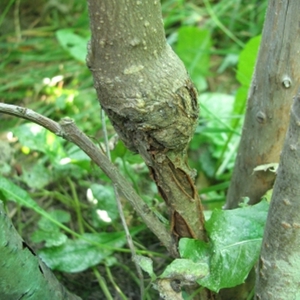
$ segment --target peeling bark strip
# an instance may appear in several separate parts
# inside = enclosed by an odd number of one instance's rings
[[[227,194],[226,209],[236,208],[243,197],[249,197],[251,204],[259,202],[261,198],[273,185],[276,176],[273,172],[265,171],[253,172],[254,168],[260,165],[278,162],[288,124],[289,113],[293,97],[296,93],[300,79],[300,62],[299,49],[300,39],[299,24],[300,0],[270,0],[268,6],[262,37],[261,44],[248,97],[247,108],[240,145],[230,186]]]
[[[93,74],[95,86],[101,106],[106,112],[119,136],[130,150],[140,154],[145,161],[156,184],[170,211],[172,223],[172,233],[178,238],[183,237],[204,238],[204,220],[200,200],[194,185],[194,171],[190,169],[187,163],[187,146],[193,135],[198,118],[199,111],[196,91],[183,64],[166,42],[161,13],[160,1],[106,0],[99,1],[88,0],[91,25],[92,37],[88,51],[87,64]]]

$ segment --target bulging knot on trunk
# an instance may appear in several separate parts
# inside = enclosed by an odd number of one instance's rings
[[[119,68],[115,66],[107,66],[107,68],[94,68],[90,66],[95,78],[95,85],[101,106],[105,110],[121,139],[129,149],[142,155],[147,151],[181,151],[185,149],[193,136],[199,113],[196,90],[187,73],[183,64],[168,45],[160,56],[152,56],[141,63],[128,63],[125,68]]]
[[[130,150],[142,154],[146,151],[150,151],[165,152],[169,150],[176,151],[181,151],[185,149],[192,138],[198,118],[198,107],[196,90],[189,79],[174,92],[167,93],[167,98],[160,101],[152,100],[143,100],[143,106],[131,107],[126,107],[119,111],[115,111],[109,108],[106,111],[115,128],[121,139]]]
[[[123,61],[118,64],[113,60],[105,59],[96,61],[92,51],[89,56],[88,65],[93,73],[95,86],[101,106],[106,112],[120,138],[130,150],[141,155],[149,169],[152,177],[155,182],[162,197],[165,201],[170,214],[171,232],[176,245],[180,237],[188,237],[201,239],[205,238],[204,219],[200,200],[194,183],[195,171],[190,169],[187,163],[187,151],[188,145],[193,136],[198,119],[199,109],[196,90],[182,62],[173,51],[169,45],[165,44],[159,51],[138,57],[131,54],[127,61]]]

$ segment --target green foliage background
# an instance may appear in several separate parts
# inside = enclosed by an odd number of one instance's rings
[[[1,114],[0,119],[0,199],[4,201],[17,229],[55,271],[72,273],[85,270],[90,273],[86,278],[97,278],[101,292],[108,299],[117,293],[124,300],[131,293],[138,293],[139,279],[126,264],[131,264],[124,234],[118,216],[112,187],[108,178],[94,166],[82,151],[36,125]],[[162,7],[167,40],[185,64],[198,90],[201,110],[199,124],[190,146],[190,163],[198,171],[197,186],[208,217],[214,209],[223,205],[238,146],[248,90],[259,45],[267,1],[247,1],[237,0],[205,1],[163,0]],[[104,141],[103,126],[90,72],[85,65],[86,44],[90,37],[86,1],[71,0],[66,3],[53,0],[27,1],[7,0],[0,3],[0,101],[33,109],[57,121],[66,116],[73,118],[81,129],[103,148]],[[139,157],[129,152],[117,138],[107,118],[106,123],[113,162],[114,162],[160,219],[167,223],[167,212],[154,184],[150,181],[147,169]],[[151,258],[154,262],[155,273],[161,273],[168,261],[165,251],[157,242],[154,236],[144,226],[126,202],[122,199],[127,222],[131,229],[138,252]],[[99,287],[85,284],[83,288],[78,277],[67,287],[80,293],[84,299],[92,299]],[[69,278],[66,273],[57,273],[60,278]],[[149,290],[144,299],[150,299],[153,292]],[[123,276],[117,275],[121,268]],[[214,284],[212,289],[219,290]],[[150,283],[150,277],[145,280]]]

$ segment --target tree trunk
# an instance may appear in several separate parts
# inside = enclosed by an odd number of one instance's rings
[[[67,291],[58,281],[51,271],[40,259],[26,244],[19,235],[8,217],[5,213],[3,208],[3,204],[0,200],[0,251],[1,255],[0,278],[0,291],[1,299],[11,300],[18,299],[24,299],[63,300],[80,300],[81,298]]]
[[[259,202],[261,198],[273,185],[275,178],[275,173],[268,171],[253,171],[254,168],[260,165],[278,162],[288,122],[288,117],[292,99],[296,92],[297,83],[300,79],[300,60],[299,51],[300,37],[298,24],[300,8],[300,2],[296,0],[290,1],[286,0],[282,1],[270,0],[265,21],[261,44],[248,98],[248,103],[241,141],[227,197],[225,208],[229,209],[237,207],[243,197],[249,197],[251,204]]]
[[[176,245],[180,237],[188,237],[205,240],[203,211],[194,183],[195,172],[188,167],[186,150],[189,142],[193,135],[198,118],[198,112],[197,94],[184,66],[166,42],[161,13],[160,1],[106,0],[100,1],[88,0],[92,37],[88,51],[87,64],[93,74],[95,86],[101,106],[109,117],[116,131],[122,140],[129,149],[141,155],[146,163],[155,182],[170,211],[171,231]]]
[[[300,239],[300,186],[299,181],[300,159],[299,137],[300,135],[300,90],[291,109],[291,118],[282,153],[276,181],[274,186],[273,193],[264,236],[257,275],[256,294],[256,299],[264,300],[273,299],[282,299],[287,300],[300,299],[300,255],[299,251]]]

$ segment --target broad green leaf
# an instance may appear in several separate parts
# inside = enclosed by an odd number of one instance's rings
[[[202,242],[184,239],[180,242],[179,247],[182,257],[191,259],[194,261],[209,262],[209,274],[205,277],[197,281],[199,284],[217,292],[223,288],[233,287],[244,282],[250,270],[251,270],[258,258],[264,231],[265,224],[269,205],[265,200],[254,206],[247,206],[232,210],[214,210],[211,217],[206,223],[206,229],[211,243],[207,244]]]
[[[31,240],[36,243],[39,243],[45,241],[45,247],[59,246],[63,244],[67,241],[68,237],[57,229],[52,231],[36,230],[31,236]]]
[[[87,52],[87,45],[89,38],[90,37],[83,37],[75,33],[75,30],[70,28],[71,29],[61,29],[57,31],[56,32],[56,36],[59,42],[64,49],[68,51],[71,56],[81,62],[85,63],[85,60]]]
[[[64,223],[66,223],[70,221],[70,213],[67,212],[62,210],[53,210],[48,213],[51,217],[59,222]],[[58,226],[45,217],[41,217],[41,218],[38,222],[38,227],[43,230],[46,231],[53,231],[58,229]]]
[[[38,225],[39,229],[34,232],[31,237],[31,240],[36,243],[42,242],[45,241],[45,247],[48,247],[57,246],[61,245],[67,241],[67,237],[64,233],[60,232],[60,230],[59,226],[48,219],[49,218],[44,217],[40,217],[42,218],[38,221]],[[49,213],[53,218],[59,222],[64,223],[68,222],[70,219],[70,215],[68,212],[61,210],[54,210],[49,212]]]
[[[243,283],[258,258],[264,231],[265,224],[269,205],[265,200],[256,205],[244,207],[232,210],[219,211],[214,211],[211,217],[206,224],[206,228],[212,244],[213,249],[213,253],[210,260],[210,275],[198,282],[206,286],[212,290],[217,291],[222,288],[232,287],[237,285]]]
[[[57,247],[45,248],[39,251],[39,255],[48,266],[53,269],[65,272],[79,272],[85,270],[90,267],[98,264],[108,257],[113,254],[113,249],[108,249],[100,248],[97,244],[108,246],[114,248],[121,248],[126,242],[125,234],[122,232],[112,232],[108,233],[104,232],[97,234],[87,233],[82,236],[84,239],[69,240],[61,246]]]
[[[156,278],[156,276],[153,270],[153,262],[151,258],[145,256],[139,255],[135,255],[133,259],[134,259],[144,271],[148,273],[152,280],[153,282]]]
[[[179,242],[179,247],[180,257],[190,259],[195,262],[205,262],[205,263],[209,262],[209,260],[211,253],[210,249],[210,245],[202,241],[193,239],[186,238],[182,238]]]
[[[43,188],[46,185],[52,180],[52,177],[49,170],[41,164],[40,163],[36,163],[29,169],[23,169],[23,172],[21,176],[22,180],[28,185],[28,187],[39,189]]]
[[[207,275],[209,271],[208,265],[207,263],[199,262],[194,262],[194,261],[190,259],[180,258],[181,259],[177,259],[173,260],[171,264],[169,264],[162,274],[158,277],[161,278],[170,278],[179,279],[180,281],[187,282],[194,282]]]
[[[181,27],[178,32],[178,40],[176,48],[176,52],[181,59],[184,63],[187,68],[190,75],[193,81],[196,85],[199,91],[205,90],[207,86],[205,78],[209,70],[209,63],[211,43],[210,31],[196,27]]]

